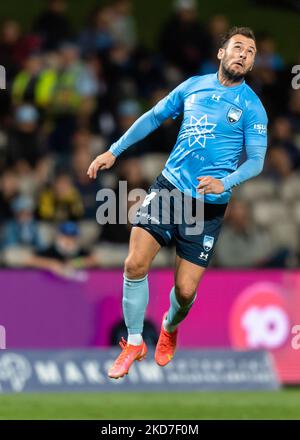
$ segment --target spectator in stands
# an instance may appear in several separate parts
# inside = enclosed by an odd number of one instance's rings
[[[83,249],[80,244],[80,231],[76,223],[72,222],[64,222],[59,225],[53,245],[45,250],[38,252],[27,257],[25,265],[28,267],[43,269],[48,270],[59,276],[70,278],[76,278],[76,270],[82,269],[86,269],[91,267],[95,267],[99,265],[97,258],[90,252]]]
[[[98,84],[97,79],[92,70],[88,68],[80,58],[78,48],[74,43],[66,42],[60,48],[60,55],[61,59],[60,68],[57,75],[51,102],[51,110],[55,127],[50,137],[50,144],[51,150],[64,156],[66,161],[71,148],[71,143],[72,135],[76,127],[77,116],[86,108],[89,114],[93,111],[93,103],[98,92]]]
[[[103,151],[103,150],[107,145],[106,139],[96,134],[89,129],[84,126],[75,131],[72,140],[72,148],[73,152],[77,152],[78,150],[83,151],[83,150],[92,155],[98,154]]]
[[[105,55],[112,48],[116,45],[120,44],[124,45],[130,49],[133,49],[137,43],[137,38],[135,24],[131,11],[131,0],[114,0],[111,4],[99,7],[99,6],[91,12],[86,28],[81,33],[79,36],[79,43],[83,56],[97,53],[101,55]]]
[[[84,219],[95,219],[96,211],[96,196],[97,192],[101,187],[99,179],[91,180],[87,175],[86,171],[92,159],[92,156],[88,149],[78,148],[74,153],[72,159],[72,171],[74,184],[80,194],[83,205],[84,211]]]
[[[12,86],[12,99],[14,105],[19,105],[23,103],[31,103],[40,108],[45,108],[49,103],[53,93],[53,90],[56,79],[56,73],[54,69],[44,68],[42,53],[36,53],[36,52],[29,55],[24,64],[24,68],[15,76]]]
[[[108,53],[103,64],[105,76],[108,80],[109,93],[114,104],[124,97],[133,97],[137,96],[137,85],[134,78],[135,68],[135,62],[132,51],[126,44],[120,43],[115,43]]]
[[[67,172],[60,172],[55,178],[53,184],[43,190],[39,196],[38,211],[39,219],[47,221],[57,221],[78,220],[82,218],[84,214],[84,209],[82,199],[79,192],[75,187],[71,177]]]
[[[117,43],[121,43],[121,42],[130,48],[133,48],[137,46],[137,36],[136,27],[134,19],[132,15],[132,0],[114,0],[112,6],[113,17],[109,24],[113,41]]]
[[[117,140],[118,140],[121,135],[123,135],[141,114],[141,107],[138,101],[133,99],[129,99],[120,102],[117,109],[117,126],[109,142],[111,144]],[[125,152],[123,156],[126,157],[130,157],[143,154],[143,147],[147,145],[146,139],[137,143]]]
[[[288,106],[288,117],[292,125],[295,135],[297,135],[297,145],[300,150],[300,95],[300,89],[295,90],[293,89],[290,93],[289,97]]]
[[[285,145],[277,144],[269,149],[266,159],[265,172],[266,176],[272,179],[279,184],[280,184],[284,181],[293,176],[293,169],[294,167],[291,156],[289,155],[284,146]]]
[[[275,71],[282,70],[284,66],[284,62],[282,58],[276,51],[276,47],[274,39],[270,33],[266,32],[262,32],[257,38],[257,47],[258,51],[256,59],[255,64],[257,68],[265,68],[270,69]]]
[[[18,197],[19,193],[19,183],[18,178],[15,172],[11,169],[6,169],[0,178],[0,223],[2,223],[11,220],[13,216],[12,201]]]
[[[195,0],[177,0],[174,2],[175,12],[162,29],[159,44],[161,51],[167,62],[178,67],[183,71],[185,75],[195,74],[198,70],[200,64],[207,56],[207,35],[198,18],[197,3]]]
[[[31,247],[37,250],[41,250],[43,247],[42,239],[39,232],[38,225],[34,217],[34,202],[29,196],[20,195],[12,201],[12,209],[14,216],[14,218],[6,223],[4,227],[2,244],[4,248],[13,247],[18,247],[22,246]]]
[[[40,45],[40,40],[35,36],[30,34],[24,35],[21,29],[20,23],[12,19],[8,19],[3,22],[0,33],[0,53],[1,65],[5,66],[6,72],[6,80],[9,85],[11,80],[22,66],[23,63],[31,52],[39,49]]]
[[[119,161],[119,166],[117,172],[117,181],[124,180],[128,183],[127,184],[128,192],[136,188],[140,188],[146,190],[147,190],[149,186],[149,182],[145,178],[143,174],[142,164],[140,158],[136,157],[124,158],[124,156]]]
[[[37,18],[33,26],[33,31],[41,37],[42,41],[42,50],[54,50],[58,48],[62,42],[71,37],[71,27],[69,19],[66,14],[67,5],[65,0],[47,0],[47,9],[40,14]]]
[[[217,14],[212,17],[208,22],[207,31],[208,35],[207,42],[206,53],[199,69],[199,74],[202,75],[213,73],[218,70],[218,61],[216,55],[220,46],[220,40],[221,36],[229,29],[229,22],[226,16],[221,14]]]
[[[7,162],[9,166],[14,165],[18,165],[25,162],[25,166],[32,169],[40,158],[45,154],[45,144],[42,137],[39,124],[39,114],[36,108],[29,104],[23,104],[16,109],[15,114],[15,124],[8,137],[8,142],[6,147],[7,151]]]
[[[111,6],[107,5],[102,7],[97,6],[90,14],[87,25],[84,30],[80,33],[79,37],[78,42],[82,55],[85,56],[93,54],[100,54],[105,53],[113,46],[114,42],[113,36],[111,30],[111,24],[113,20],[113,10]]]
[[[299,168],[300,164],[300,151],[294,142],[293,135],[292,127],[291,123],[288,118],[283,116],[279,116],[273,121],[271,133],[271,145],[274,147],[279,147],[283,148],[288,155],[290,159],[293,169]]]
[[[208,30],[207,28],[208,36],[208,42],[210,50],[209,55],[216,54],[220,45],[221,40],[221,36],[229,30],[230,24],[227,16],[223,14],[217,14],[212,16],[208,23]]]
[[[253,267],[283,267],[287,264],[288,250],[277,248],[268,231],[259,229],[254,225],[251,215],[245,203],[241,200],[233,199],[230,203],[226,216],[226,221],[218,241],[216,249],[216,260],[218,265],[222,267],[234,267],[238,268]]]
[[[283,111],[284,108],[286,89],[280,86],[282,71],[284,66],[283,61],[279,55],[275,51],[275,43],[273,37],[266,33],[262,33],[257,40],[258,51],[255,64],[253,69],[249,76],[249,83],[254,88],[255,92],[259,94],[268,114],[269,119],[274,117],[279,113]]]
[[[9,80],[14,76],[20,67],[20,62],[19,53],[20,47],[21,31],[20,24],[14,20],[6,20],[2,25],[1,29],[0,42],[0,50],[1,64],[5,66],[6,70],[7,78]]]

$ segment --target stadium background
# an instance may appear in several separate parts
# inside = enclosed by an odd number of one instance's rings
[[[146,188],[162,168],[176,137],[179,122],[168,122],[154,134],[126,152],[113,170],[101,173],[95,183],[88,180],[85,173],[92,158],[103,151],[129,127],[136,118],[185,78],[191,75],[214,72],[217,67],[215,56],[219,34],[233,24],[250,25],[257,34],[260,53],[249,82],[261,98],[269,114],[269,149],[265,167],[261,176],[236,189],[211,268],[199,291],[203,290],[202,298],[183,325],[179,348],[267,349],[271,351],[281,382],[287,385],[300,383],[300,352],[292,342],[292,328],[300,323],[299,291],[300,181],[300,91],[291,88],[291,66],[300,63],[300,51],[298,43],[299,13],[296,2],[288,2],[232,1],[205,2],[141,1],[100,2],[94,1],[29,1],[25,3],[14,0],[1,5],[0,63],[6,67],[7,89],[0,92],[0,145],[1,295],[0,324],[6,327],[7,349],[36,349],[106,347],[117,342],[124,329],[120,323],[122,266],[127,250],[130,225],[100,227],[95,220],[97,190],[106,187],[115,188],[119,179],[127,180],[129,190],[135,187]],[[257,409],[257,402],[269,409],[265,417],[299,417],[296,407],[297,389],[273,393],[186,395],[192,401],[187,417],[263,417]],[[97,396],[80,395],[72,410],[65,396],[19,396],[0,396],[8,404],[0,417],[100,417]],[[175,250],[171,246],[159,253],[150,276],[152,297],[148,312],[147,337],[155,343],[162,313],[166,308]],[[180,417],[181,410],[155,413],[158,398],[153,394],[144,413],[136,412],[143,394],[131,394],[111,398],[107,413],[101,408],[100,416],[108,418],[120,413],[122,398],[131,406],[123,417],[164,415],[171,418]],[[245,329],[241,321],[248,310],[276,307],[277,313],[262,325],[257,341],[250,337],[254,324]],[[43,408],[38,415],[31,410],[38,403]],[[232,399],[232,404],[224,413],[223,402]],[[205,402],[212,402],[208,412]],[[86,398],[86,407],[79,405]],[[59,252],[53,245],[59,243]]]

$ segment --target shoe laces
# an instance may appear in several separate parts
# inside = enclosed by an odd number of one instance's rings
[[[176,330],[174,332],[170,333],[165,330],[164,329],[163,337],[160,342],[160,350],[163,352],[168,350],[169,348],[169,342],[170,340],[172,344],[173,343],[175,342],[176,334],[177,333]]]
[[[116,363],[117,365],[121,363],[125,360],[129,353],[128,351],[129,345],[128,346],[127,342],[124,337],[122,337],[120,342],[119,343],[122,349],[122,351],[116,361]]]
[[[124,337],[121,337],[121,342],[120,340],[119,344],[123,350],[127,345],[127,342]]]

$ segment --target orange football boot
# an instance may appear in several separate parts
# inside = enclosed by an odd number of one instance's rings
[[[170,333],[165,330],[162,322],[160,334],[156,347],[155,356],[155,360],[158,365],[163,366],[167,365],[171,361],[174,356],[176,349],[176,344],[178,331],[178,327],[174,332]],[[163,322],[167,315],[167,311],[163,316]]]
[[[146,343],[144,341],[139,345],[134,345],[128,344],[126,340],[122,337],[119,343],[122,349],[122,351],[118,357],[115,361],[112,367],[108,370],[108,377],[117,379],[122,377],[128,373],[130,367],[135,360],[141,361],[146,357],[147,349]]]

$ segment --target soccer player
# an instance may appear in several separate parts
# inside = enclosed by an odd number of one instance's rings
[[[165,366],[174,357],[179,324],[187,315],[196,297],[196,290],[210,260],[219,234],[224,215],[233,187],[257,175],[262,171],[267,145],[267,115],[259,98],[245,82],[244,77],[253,68],[256,52],[255,37],[252,30],[246,27],[234,27],[224,35],[217,56],[220,61],[218,73],[191,77],[182,83],[150,110],[139,118],[117,142],[92,162],[87,172],[90,178],[96,178],[98,170],[111,168],[119,155],[130,146],[142,139],[158,127],[169,117],[175,118],[183,112],[183,120],[177,140],[162,172],[151,186],[142,206],[149,209],[155,199],[154,189],[176,190],[183,194],[187,190],[191,191],[191,199],[195,200],[202,194],[204,206],[204,227],[201,233],[194,235],[187,234],[185,226],[171,221],[169,225],[160,221],[141,224],[141,211],[139,210],[131,232],[128,255],[124,264],[123,311],[128,333],[127,342],[123,337],[120,343],[122,351],[108,372],[109,377],[116,379],[125,375],[135,360],[141,360],[146,356],[147,348],[142,336],[144,316],[148,301],[148,283],[147,276],[151,263],[158,251],[174,237],[176,250],[174,285],[170,293],[170,306],[163,316],[160,334],[155,353],[155,359],[159,366]],[[239,158],[244,147],[246,152],[246,160],[239,166]]]

